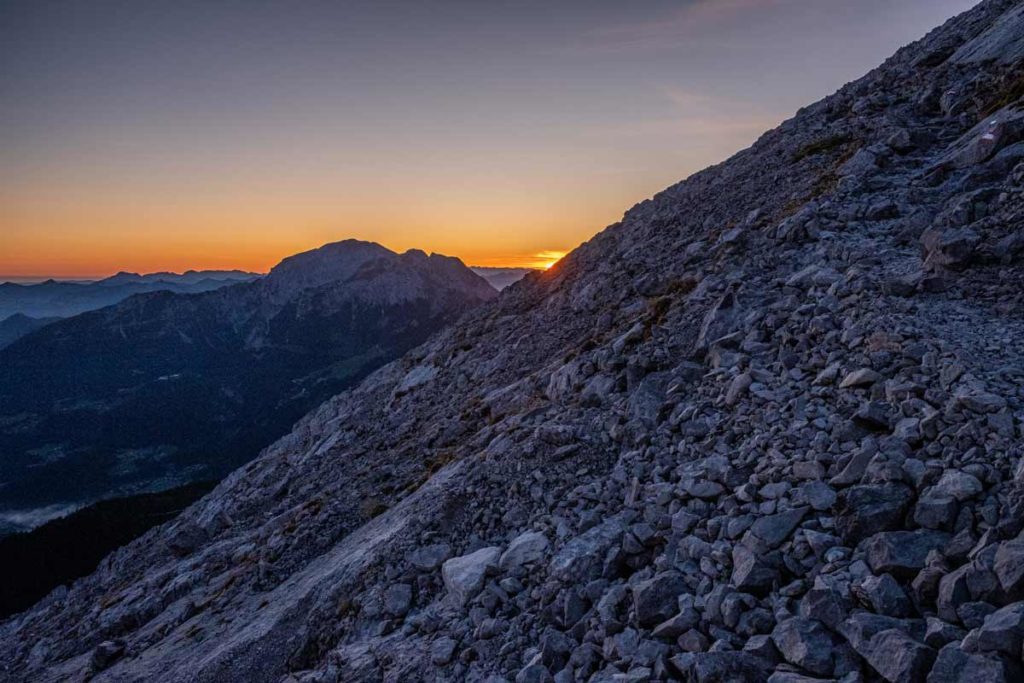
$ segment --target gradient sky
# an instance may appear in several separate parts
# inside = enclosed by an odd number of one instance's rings
[[[417,247],[459,256],[472,265],[516,265],[544,261],[537,255],[566,251],[617,219],[628,206],[755,141],[760,133],[878,64],[894,50],[975,3],[971,0],[527,0],[219,1],[200,2],[0,0],[0,274],[13,275],[99,276],[114,272],[222,268],[266,269],[288,254],[349,237],[378,241],[396,250]]]

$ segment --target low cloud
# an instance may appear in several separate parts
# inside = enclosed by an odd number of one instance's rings
[[[611,51],[621,50],[670,48],[690,40],[703,40],[711,34],[723,32],[738,26],[751,27],[753,15],[795,4],[802,0],[692,0],[659,19],[605,27],[591,31],[575,47],[584,49]]]

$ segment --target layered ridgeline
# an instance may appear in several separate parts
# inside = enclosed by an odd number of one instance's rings
[[[161,292],[132,297],[116,305],[51,324],[0,351],[0,516],[10,523],[34,524],[67,509],[96,499],[169,488],[191,481],[216,479],[253,457],[310,409],[416,345],[472,307],[497,296],[496,291],[456,259],[414,251],[399,255],[375,244],[347,240],[288,258],[259,280],[190,295]]]
[[[136,294],[158,291],[172,291],[182,293],[197,293],[213,290],[229,284],[255,280],[260,274],[239,271],[188,271],[180,274],[165,272],[143,274],[122,272],[108,278],[95,281],[60,281],[52,280],[31,284],[0,282],[0,321],[14,315],[22,315],[34,318],[68,317],[114,304]]]
[[[143,275],[125,272],[94,282],[76,282],[49,280],[33,284],[22,284],[11,282],[0,282],[0,350],[20,338],[57,320],[114,304],[136,294],[160,291],[191,293],[211,291],[227,285],[256,279],[260,275],[241,271],[192,271],[179,274],[164,272]]]
[[[535,269],[525,268],[474,267],[470,267],[473,271],[485,279],[496,289],[500,291],[515,283],[522,279],[527,275],[535,271]]]
[[[0,661],[9,680],[182,681],[763,681],[1011,681],[1020,679],[1024,584],[1020,461],[1023,411],[1024,129],[1019,99],[1024,92],[1024,8],[1020,2],[988,0],[763,137],[751,148],[647,200],[547,272],[531,276],[428,342],[327,403],[181,516],[105,559],[97,572],[0,625]]]

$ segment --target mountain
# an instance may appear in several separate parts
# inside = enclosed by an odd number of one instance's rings
[[[497,296],[496,291],[456,259],[414,251],[399,255],[375,244],[345,241],[285,259],[264,278],[198,294],[163,292],[134,296],[118,304],[51,324],[0,351],[0,519],[29,526],[91,500],[169,488],[191,481],[216,479],[255,456],[312,407],[414,346],[470,308]]]
[[[537,271],[535,269],[521,268],[502,268],[474,266],[470,269],[485,279],[496,289],[500,291],[513,284],[519,281],[529,274]]]
[[[55,317],[51,318],[34,318],[21,314],[14,314],[4,319],[0,320],[0,349],[8,346],[16,340],[50,323],[60,319]]]
[[[285,436],[176,518],[107,557],[96,571],[0,625],[0,659],[10,680],[179,681],[800,681],[1019,681],[1024,587],[1023,433],[1024,403],[1024,109],[1024,3],[986,0],[821,102],[811,105],[737,155],[656,194],[545,272],[530,277],[308,414]]]
[[[248,281],[257,278],[260,274],[237,270],[188,270],[181,274],[164,271],[144,274],[123,271],[107,278],[96,281],[97,285],[106,287],[115,286],[131,283],[149,283],[156,282],[192,285],[201,283],[205,281],[224,281],[235,282]]]
[[[93,282],[73,282],[50,280],[34,284],[0,283],[0,319],[19,314],[36,318],[68,317],[114,304],[136,294],[159,291],[168,291],[182,293],[196,293],[210,291],[227,285],[256,279],[260,275],[241,271],[188,271],[184,274],[158,273],[143,275],[132,273],[120,273],[111,277]]]

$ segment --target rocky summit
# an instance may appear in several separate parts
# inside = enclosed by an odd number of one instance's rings
[[[1020,682],[1024,616],[1024,433],[1024,1],[985,0],[837,93],[803,110],[743,152],[644,201],[548,271],[531,275],[419,347],[321,406],[284,437],[177,518],[108,557],[96,572],[0,625],[1,676],[11,681],[272,681],[283,683],[362,681],[555,681]]]

